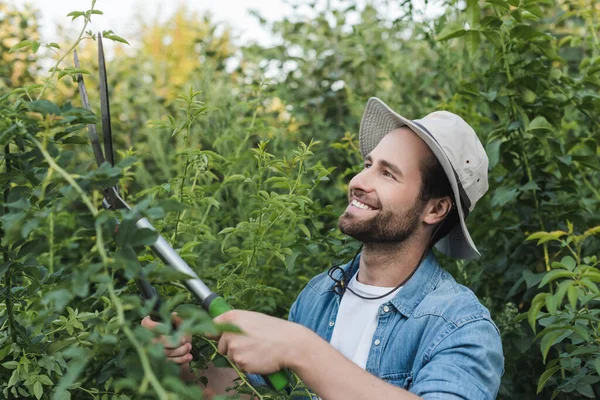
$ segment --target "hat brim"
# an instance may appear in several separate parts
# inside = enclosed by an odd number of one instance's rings
[[[473,242],[465,222],[465,212],[461,203],[459,187],[456,175],[448,158],[443,149],[427,131],[417,124],[395,112],[379,99],[374,97],[369,99],[361,121],[359,134],[360,150],[364,158],[372,151],[386,134],[395,129],[406,126],[416,133],[428,146],[433,152],[446,174],[452,188],[455,202],[459,216],[459,223],[443,238],[434,246],[441,252],[453,258],[466,259],[474,259],[481,256]]]

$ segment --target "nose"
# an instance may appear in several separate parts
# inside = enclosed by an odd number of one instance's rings
[[[374,180],[370,173],[371,169],[364,169],[352,178],[349,184],[349,189],[350,193],[356,192],[360,192],[360,191],[368,193],[374,191],[373,184]]]

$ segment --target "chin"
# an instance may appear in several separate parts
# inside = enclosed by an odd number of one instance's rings
[[[369,224],[353,223],[351,216],[346,216],[346,218],[344,213],[338,220],[338,227],[341,232],[351,237],[360,241],[364,241],[364,239],[369,237],[371,233],[371,229],[369,229]]]

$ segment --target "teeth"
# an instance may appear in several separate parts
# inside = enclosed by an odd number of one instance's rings
[[[372,208],[371,207],[356,200],[352,200],[351,204],[356,207],[362,209],[368,210],[372,210]]]

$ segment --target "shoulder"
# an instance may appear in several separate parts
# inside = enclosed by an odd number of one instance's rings
[[[472,290],[456,282],[452,276],[446,271],[442,271],[442,275],[435,289],[426,295],[421,302],[415,309],[412,318],[437,317],[457,328],[474,321],[487,321],[493,325],[498,334],[500,334],[492,319],[489,311],[479,300]]]

